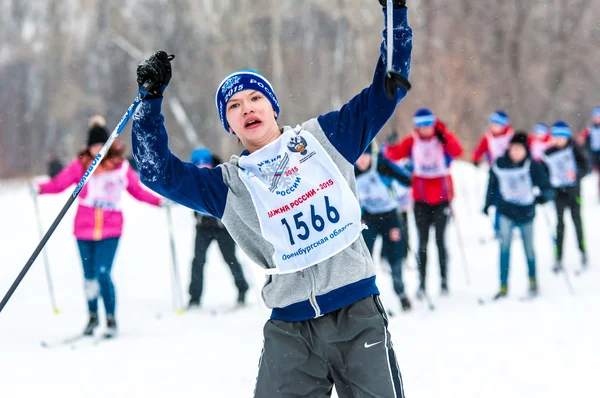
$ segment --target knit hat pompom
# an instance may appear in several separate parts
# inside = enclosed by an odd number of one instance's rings
[[[105,118],[101,115],[94,115],[89,119],[88,123],[88,127],[91,128],[96,126],[99,127],[106,127],[106,122]]]

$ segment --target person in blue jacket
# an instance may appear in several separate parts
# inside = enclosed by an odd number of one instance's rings
[[[532,160],[527,143],[528,137],[525,132],[519,131],[511,138],[507,152],[493,163],[490,172],[484,212],[486,215],[490,206],[496,206],[496,211],[499,215],[500,259],[500,289],[494,298],[496,300],[507,296],[511,245],[512,241],[512,230],[517,227],[520,231],[527,260],[529,281],[529,296],[536,296],[538,291],[535,256],[533,241],[533,220],[535,216],[535,205],[544,203],[552,199],[553,193],[549,180],[542,165]],[[539,194],[534,193],[534,187],[539,188]]]
[[[323,114],[294,127],[279,127],[280,105],[274,89],[265,77],[255,71],[241,70],[226,76],[217,89],[214,101],[225,132],[235,134],[245,148],[242,154],[212,169],[202,168],[180,160],[170,152],[161,108],[163,92],[171,77],[170,57],[161,50],[138,66],[138,84],[153,83],[152,87],[134,114],[132,135],[133,149],[142,181],[153,190],[180,204],[220,219],[238,245],[252,261],[265,270],[266,279],[262,292],[264,303],[273,310],[264,328],[264,344],[254,393],[256,397],[306,397],[329,396],[334,386],[340,396],[405,397],[401,375],[387,326],[387,317],[378,295],[374,265],[361,233],[361,217],[353,165],[393,113],[398,103],[407,93],[412,44],[412,32],[407,21],[405,0],[394,0],[392,43],[386,43],[386,29],[371,84],[338,110]],[[393,45],[392,73],[386,69],[386,44]]]
[[[370,253],[372,254],[375,241],[380,234],[382,238],[382,257],[389,261],[394,290],[400,299],[402,308],[405,312],[411,309],[411,303],[405,292],[403,277],[403,248],[401,230],[401,222],[398,212],[398,202],[396,194],[399,185],[410,186],[411,182],[410,176],[403,173],[401,169],[378,153],[372,143],[356,162],[356,174],[358,194],[362,212],[362,219],[366,227],[363,231],[363,237]]]

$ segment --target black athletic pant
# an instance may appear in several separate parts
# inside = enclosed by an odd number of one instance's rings
[[[339,398],[405,398],[404,389],[400,371],[388,328],[388,319],[378,296],[370,296],[343,308],[313,319],[295,322],[268,320],[264,327],[264,346],[260,360],[254,398],[329,398],[335,385]]]
[[[400,221],[401,238],[402,236],[401,243],[403,248],[402,255],[402,260],[406,260],[409,250],[409,237],[408,218],[408,214],[405,210],[399,213],[400,217]]]
[[[405,294],[402,270],[403,264],[402,241],[405,238],[400,234],[400,241],[393,241],[390,235],[391,230],[395,228],[400,229],[400,219],[395,210],[390,212],[379,214],[370,214],[365,212],[363,215],[363,220],[366,224],[368,228],[364,229],[362,233],[369,252],[373,255],[373,249],[377,236],[382,235],[382,258],[386,258],[389,263],[393,282],[394,291],[401,297]]]
[[[190,301],[199,301],[201,297],[203,289],[203,276],[207,250],[212,241],[216,239],[223,257],[230,268],[236,286],[239,292],[243,293],[248,290],[248,285],[244,277],[241,265],[237,259],[235,253],[236,246],[234,241],[225,228],[209,228],[196,226],[195,252],[195,256],[192,262],[191,277],[189,289]]]
[[[440,267],[440,275],[443,283],[447,280],[447,254],[444,239],[445,230],[449,216],[450,210],[448,201],[435,205],[431,205],[421,202],[415,202],[414,207],[414,214],[419,240],[418,256],[420,280],[420,289],[425,287],[427,259],[427,247],[430,227],[433,225],[435,229],[435,236],[438,252]]]
[[[559,190],[556,191],[555,199],[555,203],[557,214],[557,229],[556,234],[557,238],[556,253],[556,258],[558,261],[562,260],[564,235],[564,212],[566,208],[570,208],[571,217],[575,227],[579,248],[582,253],[586,251],[581,216],[581,201],[578,188],[576,193],[567,191]]]

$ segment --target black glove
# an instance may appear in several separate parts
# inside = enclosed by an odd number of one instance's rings
[[[162,97],[163,93],[167,86],[172,76],[172,71],[170,62],[174,57],[174,55],[169,55],[164,51],[160,50],[138,65],[137,72],[137,80],[140,91],[148,91],[144,98],[151,99]]]
[[[405,8],[406,6],[406,0],[393,0],[393,8],[396,9]],[[387,3],[387,1],[385,0],[379,0],[379,2],[384,9],[386,9]]]
[[[403,89],[407,91],[411,89],[411,85],[409,81],[403,76],[399,73],[394,71],[388,71],[384,78],[384,88],[386,96],[389,100],[393,100],[395,97],[396,89],[398,88]]]
[[[483,208],[483,212],[485,215],[489,215],[489,206],[487,206]]]
[[[548,202],[548,201],[544,195],[540,195],[535,198],[535,203],[538,204],[542,205]]]
[[[448,142],[447,141],[443,133],[440,129],[436,128],[435,130],[435,134],[437,138],[442,145],[444,145]]]

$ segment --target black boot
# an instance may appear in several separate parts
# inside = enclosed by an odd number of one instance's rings
[[[242,306],[246,305],[246,291],[240,291],[238,295],[237,304],[238,306]]]
[[[404,293],[400,298],[400,299],[402,310],[406,312],[411,310],[411,303],[407,296]]]
[[[444,278],[441,282],[441,293],[439,293],[443,296],[447,296],[449,295],[449,291],[447,282]]]
[[[117,330],[117,326],[116,321],[114,315],[107,315],[107,327],[106,331],[104,335],[105,338],[112,338],[116,336]]]
[[[416,294],[416,296],[417,300],[421,300],[424,299],[426,294],[425,283],[424,281],[421,281],[419,285],[419,288]]]
[[[99,326],[98,314],[96,313],[89,313],[89,320],[87,325],[84,330],[83,334],[86,336],[90,336],[93,335],[95,328]]]
[[[190,309],[199,308],[200,306],[200,301],[201,300],[192,298],[189,302],[188,305],[188,310]]]

